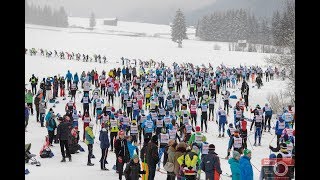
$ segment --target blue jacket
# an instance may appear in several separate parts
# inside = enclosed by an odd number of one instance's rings
[[[72,80],[73,79],[72,75],[68,69],[68,73],[66,75],[66,79],[68,80]]]
[[[134,154],[134,152],[137,148],[137,146],[133,145],[131,141],[127,141],[127,146],[130,154],[130,158],[131,160]]]
[[[232,174],[232,180],[240,180],[240,168],[239,161],[233,158],[230,158],[228,161],[228,162],[230,165],[231,170]]]
[[[277,135],[281,135],[283,130],[284,129],[287,127],[289,127],[288,123],[286,123],[280,116],[279,119],[276,123],[275,130],[275,134]],[[279,129],[279,125],[280,123],[284,123],[285,124],[284,128],[280,128]]]
[[[142,126],[140,127],[145,129],[145,133],[152,133],[153,132],[155,127],[153,121],[150,119],[146,119],[148,120],[143,121],[141,125]],[[148,121],[151,125],[152,122],[152,127],[150,128],[149,129],[146,125]]]
[[[100,148],[103,149],[109,148],[110,144],[108,135],[108,131],[102,131],[101,129],[99,137],[100,144]]]
[[[240,167],[240,179],[243,180],[253,180],[253,171],[252,166],[250,162],[250,160],[248,156],[242,156],[240,159],[239,163]]]
[[[75,74],[73,80],[74,78],[74,80],[76,83],[80,81],[79,80],[78,74]]]
[[[48,123],[52,122],[50,120],[52,117],[52,113],[49,111],[46,116],[45,119]],[[54,129],[51,127],[54,126],[49,124],[47,127],[47,128],[49,131],[53,131]]]
[[[219,114],[219,123],[226,123],[227,122],[227,118],[226,115],[221,115],[219,111],[218,116]]]
[[[122,74],[125,75],[126,75],[126,69],[124,67],[122,70]]]

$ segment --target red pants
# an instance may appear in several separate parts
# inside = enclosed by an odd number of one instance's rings
[[[64,89],[60,88],[60,97],[64,97],[65,96],[65,92]]]

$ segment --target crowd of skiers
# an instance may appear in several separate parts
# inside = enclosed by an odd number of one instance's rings
[[[162,155],[163,159],[162,164],[167,174],[167,179],[196,179],[200,177],[201,170],[205,172],[207,179],[218,179],[222,173],[220,165],[220,159],[215,152],[215,145],[208,143],[205,135],[208,129],[208,121],[215,121],[219,127],[219,134],[218,138],[225,137],[225,125],[228,126],[227,133],[229,140],[226,159],[228,159],[232,173],[232,179],[253,179],[253,171],[250,161],[252,151],[248,149],[247,142],[249,136],[246,123],[251,121],[250,132],[254,126],[254,146],[261,146],[262,131],[271,131],[272,107],[267,103],[262,107],[257,104],[253,110],[249,104],[249,87],[248,82],[257,83],[258,89],[262,84],[262,78],[266,75],[266,82],[274,79],[274,74],[279,74],[278,69],[269,67],[264,73],[261,67],[253,66],[249,67],[243,66],[230,68],[220,64],[215,70],[212,66],[195,67],[190,62],[179,65],[173,62],[173,68],[165,66],[163,62],[159,63],[152,60],[146,62],[140,61],[138,67],[127,64],[121,68],[111,70],[107,73],[103,70],[100,75],[95,69],[87,73],[83,71],[80,76],[76,72],[73,76],[69,69],[66,76],[58,76],[43,78],[37,91],[39,80],[33,74],[29,81],[32,88],[26,92],[25,122],[27,128],[30,110],[33,116],[35,106],[36,119],[40,126],[47,128],[50,146],[55,141],[60,143],[62,158],[61,162],[65,162],[67,157],[71,161],[70,137],[75,137],[76,144],[81,140],[87,144],[88,150],[87,166],[92,166],[93,148],[96,133],[93,132],[93,127],[99,128],[99,138],[101,151],[100,166],[101,170],[108,170],[106,166],[109,149],[116,155],[116,170],[121,180],[123,175],[127,179],[137,179],[141,176],[150,180],[154,179],[156,171],[162,172],[160,166]],[[277,157],[292,157],[294,153],[294,112],[289,105],[277,119],[275,130],[277,141],[277,147],[269,146],[272,151],[278,153]],[[64,112],[54,113],[54,106],[47,111],[47,107],[56,101],[59,96],[67,101]],[[233,107],[230,103],[231,92],[237,91],[239,85],[241,93],[239,100]],[[80,131],[78,126],[82,118],[83,128],[83,136],[79,135]],[[244,116],[244,111],[250,111],[253,115],[252,119]],[[234,122],[229,121],[230,112],[233,112]],[[183,88],[188,88],[188,94],[181,94]],[[115,107],[116,98],[120,101],[120,107]],[[75,102],[82,103],[83,107],[77,107]],[[220,93],[223,106],[217,97]],[[126,58],[121,58],[123,66]],[[200,126],[196,118],[200,116]],[[228,158],[232,151],[232,158]],[[30,54],[35,52],[32,48]]]

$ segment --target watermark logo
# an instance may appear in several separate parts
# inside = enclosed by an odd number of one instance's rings
[[[295,163],[293,159],[291,158],[275,158],[271,159],[269,158],[265,158],[261,160],[262,170],[263,176],[267,178],[267,177],[272,178],[277,177],[284,177],[282,178],[288,177],[292,177],[294,173],[294,167]]]

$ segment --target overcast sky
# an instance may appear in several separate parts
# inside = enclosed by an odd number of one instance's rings
[[[43,5],[46,4],[56,8],[63,5],[70,16],[89,17],[91,12],[95,13],[96,17],[101,18],[105,18],[118,17],[120,20],[131,21],[145,22],[163,24],[169,24],[172,20],[177,9],[180,8],[185,13],[187,21],[194,23],[197,19],[201,17],[206,13],[210,12],[213,10],[225,8],[248,8],[252,9],[258,13],[262,13],[270,15],[279,2],[284,0],[26,0],[35,4]]]

